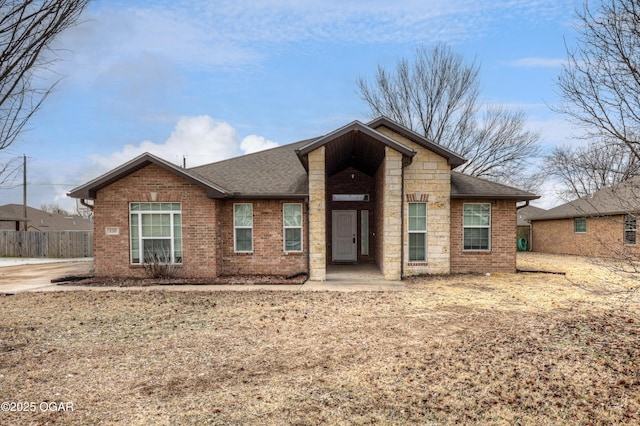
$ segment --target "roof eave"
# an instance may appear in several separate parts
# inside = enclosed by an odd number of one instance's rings
[[[89,199],[96,199],[99,190],[127,176],[152,164],[155,164],[178,175],[205,190],[209,198],[224,198],[228,196],[228,192],[218,186],[205,181],[181,168],[175,165],[148,153],[145,153],[124,164],[70,191],[67,195],[72,198]]]
[[[464,164],[468,161],[450,150],[440,145],[430,141],[412,130],[405,127],[393,121],[386,117],[382,116],[366,124],[366,126],[373,128],[380,126],[384,126],[401,135],[447,159],[448,164],[454,168]]]
[[[451,194],[450,199],[477,199],[500,200],[528,201],[529,201],[541,198],[537,195],[506,195],[502,194],[498,195],[484,194]]]

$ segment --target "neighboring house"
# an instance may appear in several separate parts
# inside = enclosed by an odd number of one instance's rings
[[[530,217],[532,228],[532,250],[538,252],[595,256],[615,257],[629,253],[640,253],[637,244],[636,221],[637,213],[640,209],[640,177],[628,181],[556,207]]]
[[[63,215],[44,212],[40,209],[33,208],[27,206],[27,216],[26,220],[27,226],[27,231],[39,231],[43,232],[50,231],[93,231],[93,225],[90,220],[77,215]],[[23,226],[17,228],[16,222],[25,223],[23,205],[15,204],[0,205],[0,230],[24,230]],[[2,218],[4,217],[9,218],[9,221]]]
[[[184,169],[150,154],[144,154],[71,191],[69,196],[93,201],[95,230],[95,270],[98,275],[131,276],[144,274],[143,263],[149,259],[158,259],[181,265],[182,274],[191,277],[211,277],[223,274],[291,274],[308,271],[311,280],[325,280],[328,265],[339,263],[375,263],[386,279],[397,280],[409,275],[467,272],[515,271],[516,202],[539,198],[535,194],[450,171],[466,161],[456,154],[385,118],[380,118],[366,124],[356,121],[321,137],[190,169]]]
[[[517,242],[519,251],[531,251],[531,227],[530,218],[542,214],[545,210],[531,205],[519,206],[517,212]],[[523,238],[526,242],[521,242]]]

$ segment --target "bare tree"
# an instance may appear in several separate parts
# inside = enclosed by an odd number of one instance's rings
[[[558,80],[558,86],[564,102],[554,109],[565,114],[586,131],[585,137],[591,140],[616,140],[623,144],[633,156],[640,159],[640,5],[637,0],[601,0],[599,8],[593,9],[587,1],[584,5],[584,10],[578,12],[578,21],[575,27],[578,34],[576,49],[568,49],[568,62],[563,68]]]
[[[467,63],[461,55],[454,53],[447,45],[439,44],[431,48],[417,47],[413,63],[406,59],[399,60],[395,70],[389,71],[379,65],[375,81],[371,83],[361,77],[357,83],[362,99],[368,104],[372,118],[383,115],[421,134],[431,141],[448,148],[469,160],[460,170],[471,175],[490,178],[515,185],[531,187],[531,178],[525,170],[529,160],[539,155],[538,135],[525,129],[524,114],[520,111],[510,111],[503,107],[492,107],[482,108],[479,103],[479,75],[480,67],[475,60]]]
[[[46,213],[47,213],[66,216],[71,216],[72,214],[68,211],[57,204],[48,204],[44,203],[40,205],[40,210]]]
[[[16,187],[15,181],[19,173],[22,169],[22,164],[21,157],[13,157],[7,161],[0,164],[0,189],[8,189]]]
[[[39,72],[47,69],[56,59],[54,43],[62,32],[76,23],[84,9],[90,0],[0,0],[0,150],[8,147],[15,141],[28,121],[41,106],[43,102],[52,91],[57,83],[38,85],[35,80]]]
[[[619,141],[591,143],[586,147],[571,148],[567,146],[557,147],[550,154],[545,157],[544,168],[548,176],[556,177],[558,183],[556,193],[562,199],[568,201],[592,194],[599,190],[611,187],[628,180],[640,173],[640,160]]]

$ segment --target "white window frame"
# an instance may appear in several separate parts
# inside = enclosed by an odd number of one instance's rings
[[[252,203],[233,203],[233,220],[234,236],[233,234],[234,242],[234,252],[239,253],[253,253],[254,250],[253,239],[253,205]],[[236,225],[236,207],[242,205],[247,205],[251,207],[251,226],[245,225],[239,225],[241,226]],[[250,250],[238,250],[237,243],[237,229],[251,229],[251,246]]]
[[[159,263],[178,264],[183,264],[182,243],[182,216],[181,203],[177,202],[129,202],[129,208],[130,230],[129,238],[130,248],[130,263],[134,265],[139,265],[146,264],[144,250],[144,242],[150,240],[168,240],[170,244],[171,257],[169,262],[161,262]],[[166,215],[167,213],[170,217],[170,236],[151,236],[147,237],[143,236],[142,216],[147,215]],[[137,262],[134,254],[134,237],[137,242]],[[141,209],[133,210],[135,204],[140,207],[143,205],[148,206],[148,209]],[[163,205],[172,205],[169,209],[163,208]],[[180,229],[180,235],[176,235],[176,228]],[[179,207],[178,211],[172,208],[177,205]],[[180,256],[175,256],[178,251]],[[136,232],[133,231],[136,227]]]
[[[472,252],[486,252],[491,251],[491,234],[492,212],[492,207],[491,203],[463,203],[462,214],[462,245],[463,251]],[[488,225],[465,225],[464,219],[465,207],[471,205],[485,205],[489,207],[488,212]],[[487,229],[487,248],[465,248],[465,233],[466,229]]]
[[[587,232],[587,220],[585,217],[582,217],[578,218],[574,218],[574,233],[579,234],[586,234]],[[584,230],[582,231],[578,231],[576,226],[579,220],[584,222]]]
[[[427,261],[427,226],[428,210],[428,206],[426,202],[408,202],[407,205],[407,229],[408,233],[407,244],[407,254],[408,262],[413,263],[421,263]],[[410,209],[410,205],[424,205],[425,214],[424,217],[424,230],[411,230],[410,221],[411,223]],[[413,233],[413,235],[418,235],[422,234],[424,239],[424,258],[420,259],[411,259],[410,241],[410,237]]]
[[[624,216],[624,225],[623,223],[624,231],[624,238],[623,240],[625,245],[629,245],[632,246],[637,244],[637,219],[636,215],[628,214]],[[628,242],[627,235],[629,234],[633,234],[633,242]]]
[[[283,203],[282,211],[283,229],[283,251],[287,253],[294,253],[303,252],[304,248],[303,226],[304,220],[304,212],[303,208],[302,203]],[[300,210],[300,225],[298,226],[287,225],[285,221],[285,206],[299,206]],[[300,229],[300,250],[287,250],[287,246],[286,231],[289,229]]]

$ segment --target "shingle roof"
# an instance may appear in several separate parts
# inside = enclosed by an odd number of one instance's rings
[[[453,171],[451,173],[451,198],[461,199],[462,198],[495,199],[511,199],[521,201],[531,200],[540,198],[538,195],[509,186]]]
[[[28,225],[30,229],[34,228],[41,231],[88,231],[93,230],[93,225],[91,221],[80,216],[76,215],[67,216],[58,214],[48,213],[32,207],[27,207]],[[22,216],[24,207],[17,204],[7,204],[0,207],[0,217],[4,214],[8,216]]]
[[[529,205],[528,206],[518,209],[517,214],[517,226],[529,226],[530,224],[529,220],[531,217],[539,215],[547,210]]]
[[[317,142],[324,142],[330,135],[311,139],[188,169],[184,169],[150,154],[146,153],[101,176],[71,191],[69,197],[95,199],[98,190],[137,170],[152,164],[156,164],[181,176],[204,188],[210,198],[300,198],[308,196],[308,176],[300,156]],[[527,200],[538,198],[535,194],[474,177],[452,172],[451,177],[451,198],[473,198]],[[399,132],[410,139],[421,139],[420,143],[446,157],[453,167],[465,160],[436,144],[431,143],[386,119],[379,119],[365,125],[357,121],[338,130],[348,136],[366,130],[367,136],[379,142],[380,137],[389,146],[405,151],[408,158],[414,152],[410,149],[367,126],[385,126],[395,132]]]
[[[612,187],[600,190],[592,194],[561,205],[531,217],[530,220],[538,220],[559,219],[580,217],[603,216],[607,216],[640,211],[640,177],[636,177]]]
[[[307,173],[296,154],[296,150],[312,142],[314,139],[303,141],[229,159],[218,162],[192,168],[188,170],[210,182],[214,182],[229,191],[229,196],[236,197],[306,197],[308,193],[308,184]]]

